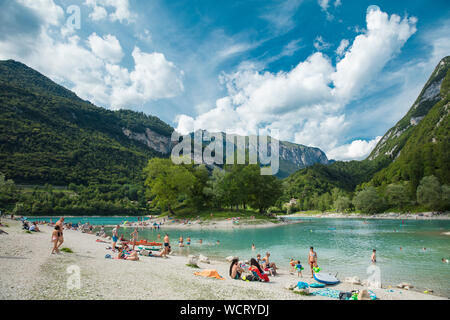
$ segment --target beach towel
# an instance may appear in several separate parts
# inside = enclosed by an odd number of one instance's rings
[[[339,293],[340,295],[340,291],[327,288],[326,289],[322,289],[317,291],[311,292],[311,295],[317,295],[332,298],[338,299],[340,298]]]
[[[206,277],[217,278],[215,279],[226,280],[218,274],[217,270],[213,269],[209,269],[199,272],[194,272],[194,275]]]

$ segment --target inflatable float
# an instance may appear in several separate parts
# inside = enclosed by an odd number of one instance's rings
[[[153,246],[162,246],[162,243],[154,242],[150,242],[146,240],[140,240],[135,242],[136,245]],[[133,245],[133,241],[125,241],[124,243],[131,245]]]
[[[323,273],[316,273],[314,274],[314,278],[317,282],[329,285],[334,285],[339,283],[340,281],[334,276],[329,273],[325,273],[321,272]]]
[[[325,284],[321,283],[314,283],[310,284],[310,287],[313,288],[324,288],[325,286]]]

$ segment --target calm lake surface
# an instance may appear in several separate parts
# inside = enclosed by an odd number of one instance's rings
[[[287,269],[290,258],[299,259],[305,268],[304,275],[308,274],[307,257],[310,245],[314,247],[318,255],[318,264],[324,272],[338,273],[338,277],[342,279],[347,276],[357,276],[361,279],[368,279],[367,268],[371,265],[370,260],[372,249],[377,249],[377,265],[380,269],[382,283],[394,286],[401,282],[409,282],[421,291],[429,289],[442,296],[450,297],[450,264],[440,262],[442,258],[450,259],[450,236],[441,234],[450,231],[450,220],[370,220],[355,219],[302,218],[302,223],[269,228],[253,229],[215,230],[164,230],[164,225],[160,231],[141,230],[138,237],[156,241],[158,232],[163,236],[166,231],[170,236],[172,248],[181,254],[203,254],[207,256],[223,258],[234,254],[245,260],[255,256],[258,252],[263,256],[267,250],[271,253],[271,260]],[[103,218],[74,218],[73,222],[89,221],[93,224],[113,224],[125,221],[137,221],[137,218]],[[192,240],[190,248],[180,248],[176,245],[181,234],[185,240],[189,235]],[[133,231],[132,227],[120,229],[126,238]],[[256,245],[256,251],[251,250],[252,243]],[[199,238],[204,240],[202,246],[198,242]],[[216,240],[220,240],[220,245],[216,245]]]

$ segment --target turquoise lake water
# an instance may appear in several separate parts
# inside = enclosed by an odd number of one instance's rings
[[[158,232],[163,236],[166,231],[169,235],[173,249],[182,254],[201,253],[207,256],[223,258],[234,254],[245,260],[255,256],[259,252],[263,257],[266,251],[271,252],[271,260],[287,269],[290,258],[299,259],[305,268],[304,275],[308,274],[307,257],[310,245],[317,251],[319,265],[324,272],[338,273],[338,277],[342,279],[347,276],[357,276],[361,279],[368,279],[367,268],[371,265],[370,260],[372,249],[377,249],[377,265],[380,269],[382,284],[396,285],[401,282],[409,282],[421,291],[430,289],[443,296],[450,297],[450,264],[440,262],[442,258],[450,259],[450,236],[441,234],[450,231],[450,220],[403,220],[368,220],[365,224],[363,219],[336,219],[304,218],[302,223],[261,229],[207,230],[164,230],[164,225],[160,231],[140,230],[139,237],[156,241]],[[128,218],[88,218],[92,224],[113,224],[124,221],[138,221]],[[192,240],[190,248],[180,248],[176,245],[181,234],[186,239],[189,235]],[[133,231],[132,227],[121,229],[126,238]],[[202,246],[197,242],[200,238],[204,240]],[[256,251],[251,250],[252,243],[256,245]],[[83,221],[76,217],[74,222]],[[216,240],[220,240],[220,245],[216,245]],[[109,219],[118,219],[111,223]]]

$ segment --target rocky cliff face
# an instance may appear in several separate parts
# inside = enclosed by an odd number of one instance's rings
[[[325,153],[321,150],[317,148],[309,147],[305,146],[282,141],[280,144],[280,159],[290,162],[302,168],[318,163],[323,164],[328,164],[329,161]]]
[[[126,128],[122,128],[123,133],[129,138],[143,143],[152,149],[165,155],[170,154],[172,148],[172,144],[170,138],[170,137],[159,134],[155,132],[148,128],[146,128],[144,133],[137,133],[130,130]]]
[[[317,163],[324,164],[328,164],[329,162],[325,153],[321,150],[317,148],[309,147],[288,142],[280,141],[279,144],[280,168],[280,176],[284,177],[298,170],[312,165]],[[146,127],[145,132],[141,133],[134,132],[126,128],[122,129],[124,135],[133,140],[141,142],[150,148],[165,155],[169,155],[175,143],[172,143],[170,138],[171,137],[159,134],[147,128]],[[246,148],[256,150],[257,150],[254,145]],[[222,133],[224,141],[226,136]],[[247,142],[249,137],[245,137]],[[198,158],[196,162],[200,162]],[[215,166],[209,166],[212,168]]]
[[[450,55],[441,60],[428,80],[419,96],[409,111],[394,127],[389,130],[377,145],[368,158],[370,160],[374,160],[380,157],[387,157],[391,159],[396,159],[399,155],[406,142],[413,132],[415,127],[421,122],[435,104],[442,100],[442,95],[440,94],[443,81],[450,67]]]

